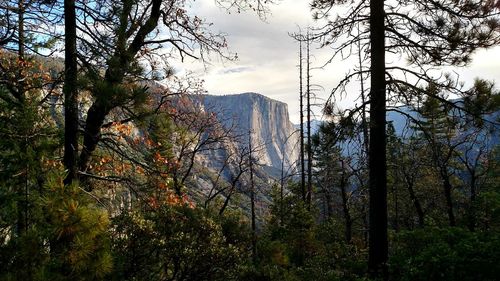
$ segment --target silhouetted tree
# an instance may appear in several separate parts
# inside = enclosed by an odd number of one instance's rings
[[[73,180],[78,178],[77,158],[78,156],[78,128],[79,124],[77,70],[77,29],[76,4],[76,0],[64,0],[64,24],[65,36],[64,42],[65,50],[64,63],[65,67],[64,76],[64,85],[63,89],[64,97],[64,153],[63,162],[65,167],[68,171],[68,175],[65,179],[65,184],[71,184]]]
[[[370,184],[370,230],[369,271],[371,276],[388,278],[386,262],[388,254],[387,229],[387,197],[386,138],[385,128],[386,122],[386,103],[400,101],[407,102],[413,98],[405,94],[403,87],[419,88],[414,81],[421,83],[437,83],[435,78],[427,71],[429,67],[448,65],[461,66],[469,63],[471,54],[477,49],[496,45],[500,41],[498,26],[497,8],[494,1],[457,1],[445,0],[423,1],[404,1],[386,2],[382,0],[356,1],[347,5],[345,11],[335,17],[331,17],[332,8],[338,4],[346,4],[347,1],[313,0],[312,6],[316,18],[327,18],[326,26],[318,32],[317,36],[322,38],[324,45],[333,46],[334,55],[342,55],[358,42],[362,42],[360,52],[367,49],[367,57],[371,65],[370,70],[361,70],[370,74],[370,149],[369,154]],[[386,53],[402,54],[407,58],[408,66],[386,64]],[[456,83],[449,77],[439,82],[440,86],[450,90],[459,91]],[[359,71],[350,74],[332,91],[332,95],[343,89],[352,77],[359,75]],[[356,32],[359,23],[362,28]],[[391,94],[388,99],[387,93]]]

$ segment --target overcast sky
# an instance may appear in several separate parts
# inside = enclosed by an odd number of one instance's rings
[[[230,50],[238,54],[238,61],[221,63],[216,61],[204,69],[195,64],[185,63],[180,67],[180,71],[187,70],[194,71],[205,80],[205,86],[208,92],[215,95],[249,92],[256,92],[288,104],[292,123],[298,123],[299,117],[298,82],[298,44],[288,34],[298,30],[298,26],[305,27],[309,25],[314,25],[308,5],[311,0],[283,0],[277,5],[271,7],[271,13],[265,22],[261,20],[253,13],[230,14],[216,6],[212,0],[194,1],[193,13],[213,23],[212,30],[226,32]],[[473,63],[470,67],[459,71],[462,78],[470,82],[475,77],[498,81],[500,77],[500,47],[493,50],[478,52],[474,57]],[[345,74],[352,67],[352,63],[344,62],[338,60],[322,69],[312,71],[312,83],[323,86],[324,90],[317,91],[318,103],[322,103],[321,99],[326,99],[332,88]],[[331,52],[327,49],[318,49],[314,47],[311,52],[315,56],[311,59],[314,67],[322,66],[327,60]],[[344,108],[355,102],[352,97],[344,100],[339,106]],[[319,105],[315,113],[320,114]]]

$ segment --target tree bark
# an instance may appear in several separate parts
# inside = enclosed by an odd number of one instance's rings
[[[97,99],[88,110],[87,116],[85,124],[84,139],[82,150],[80,156],[79,163],[79,167],[81,171],[86,171],[88,167],[89,160],[99,141],[100,135],[100,131],[103,124],[106,116],[110,110],[104,105],[99,102],[99,99]]]
[[[64,92],[64,111],[65,115],[64,142],[64,152],[63,161],[68,173],[64,181],[65,184],[71,184],[78,176],[77,158],[78,152],[78,108],[77,71],[77,57],[76,40],[77,36],[76,29],[76,11],[75,0],[64,0],[64,7],[65,31],[65,72],[63,92]]]
[[[387,261],[388,257],[387,209],[387,175],[386,152],[386,95],[385,66],[385,23],[384,0],[370,0],[370,32],[371,54],[371,71],[370,114],[369,189],[369,216],[370,220],[369,235],[369,246],[368,269],[370,277],[377,278],[388,279]]]

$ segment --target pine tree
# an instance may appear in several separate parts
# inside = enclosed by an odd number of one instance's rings
[[[313,137],[314,157],[316,170],[315,177],[321,193],[325,196],[326,212],[327,213],[326,220],[334,216],[333,209],[335,205],[340,205],[339,209],[344,223],[344,234],[346,243],[352,243],[353,235],[353,225],[354,221],[351,208],[352,201],[352,193],[351,191],[353,187],[351,179],[353,175],[350,156],[344,156],[340,145],[349,138],[346,136],[340,136],[336,135],[337,130],[335,128],[336,124],[332,123],[327,124],[320,126],[319,132]]]
[[[454,209],[454,205],[452,195],[454,189],[452,181],[453,175],[453,164],[457,146],[463,141],[455,138],[457,125],[448,107],[437,98],[440,94],[438,89],[431,85],[428,87],[429,97],[424,102],[419,112],[423,119],[418,125],[421,135],[427,142],[430,153],[430,158],[441,180],[446,203],[446,210],[450,226],[456,226],[456,217]]]
[[[429,67],[449,65],[460,66],[466,65],[471,61],[470,56],[476,49],[494,46],[500,42],[499,23],[497,12],[498,7],[494,1],[452,1],[448,0],[426,1],[403,1],[387,2],[382,0],[360,1],[349,3],[340,15],[331,15],[334,6],[346,4],[346,1],[336,1],[314,0],[312,6],[316,18],[329,20],[323,29],[318,30],[318,37],[323,38],[324,46],[333,46],[334,56],[343,54],[361,41],[363,46],[369,47],[367,58],[370,62],[370,147],[369,151],[370,195],[370,228],[369,271],[371,276],[388,279],[387,268],[388,249],[387,222],[387,174],[386,151],[386,110],[387,100],[405,102],[415,99],[403,90],[408,86],[424,95],[412,81],[423,83],[437,83],[448,89],[457,89],[456,85],[449,78],[436,82],[437,77],[433,77],[426,71]],[[385,58],[386,53],[401,54],[407,58],[408,66],[389,65]],[[351,78],[360,75],[359,71],[347,75],[333,91],[332,95],[345,89]],[[396,94],[388,99],[387,89]]]

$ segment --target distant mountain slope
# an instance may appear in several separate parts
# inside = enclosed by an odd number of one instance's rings
[[[408,138],[412,136],[415,132],[413,127],[412,127],[410,118],[408,116],[417,120],[420,120],[421,118],[417,112],[410,107],[406,106],[402,106],[397,108],[397,110],[389,110],[386,116],[387,122],[392,124],[395,130],[395,135],[402,138]],[[488,145],[490,148],[496,145],[500,145],[500,127],[496,126],[495,128],[491,128],[491,133],[489,136]],[[497,111],[483,116],[484,119],[490,122],[499,124],[500,120],[500,111]],[[342,149],[346,155],[358,149],[356,145],[351,142],[347,142],[341,145]],[[317,129],[320,125],[320,124],[313,123]],[[462,136],[468,132],[462,132]],[[458,134],[457,137],[461,137]],[[464,115],[463,111],[461,114]],[[313,133],[315,131],[312,129]]]
[[[312,119],[311,122],[311,134],[313,135],[318,132],[320,126],[324,121],[319,120],[315,119]],[[304,135],[308,134],[307,133],[307,122],[304,122]],[[293,125],[296,130],[300,130],[300,124],[295,124]]]
[[[411,108],[407,106],[400,106],[397,110],[401,112],[392,111],[388,111],[387,116],[387,122],[391,122],[394,127],[396,135],[402,137],[409,137],[414,131],[410,124],[411,120],[405,115],[408,115],[417,120],[421,120],[422,118],[418,113]],[[483,118],[489,122],[488,125],[492,125],[492,123],[500,123],[500,110],[492,113],[484,115]],[[495,128],[491,128],[493,131],[491,135],[492,141],[492,145],[500,144],[500,127],[496,126]],[[467,113],[461,112],[460,113],[458,109],[450,113],[454,116],[458,116],[458,118],[462,118]],[[464,118],[462,122],[467,122]]]

